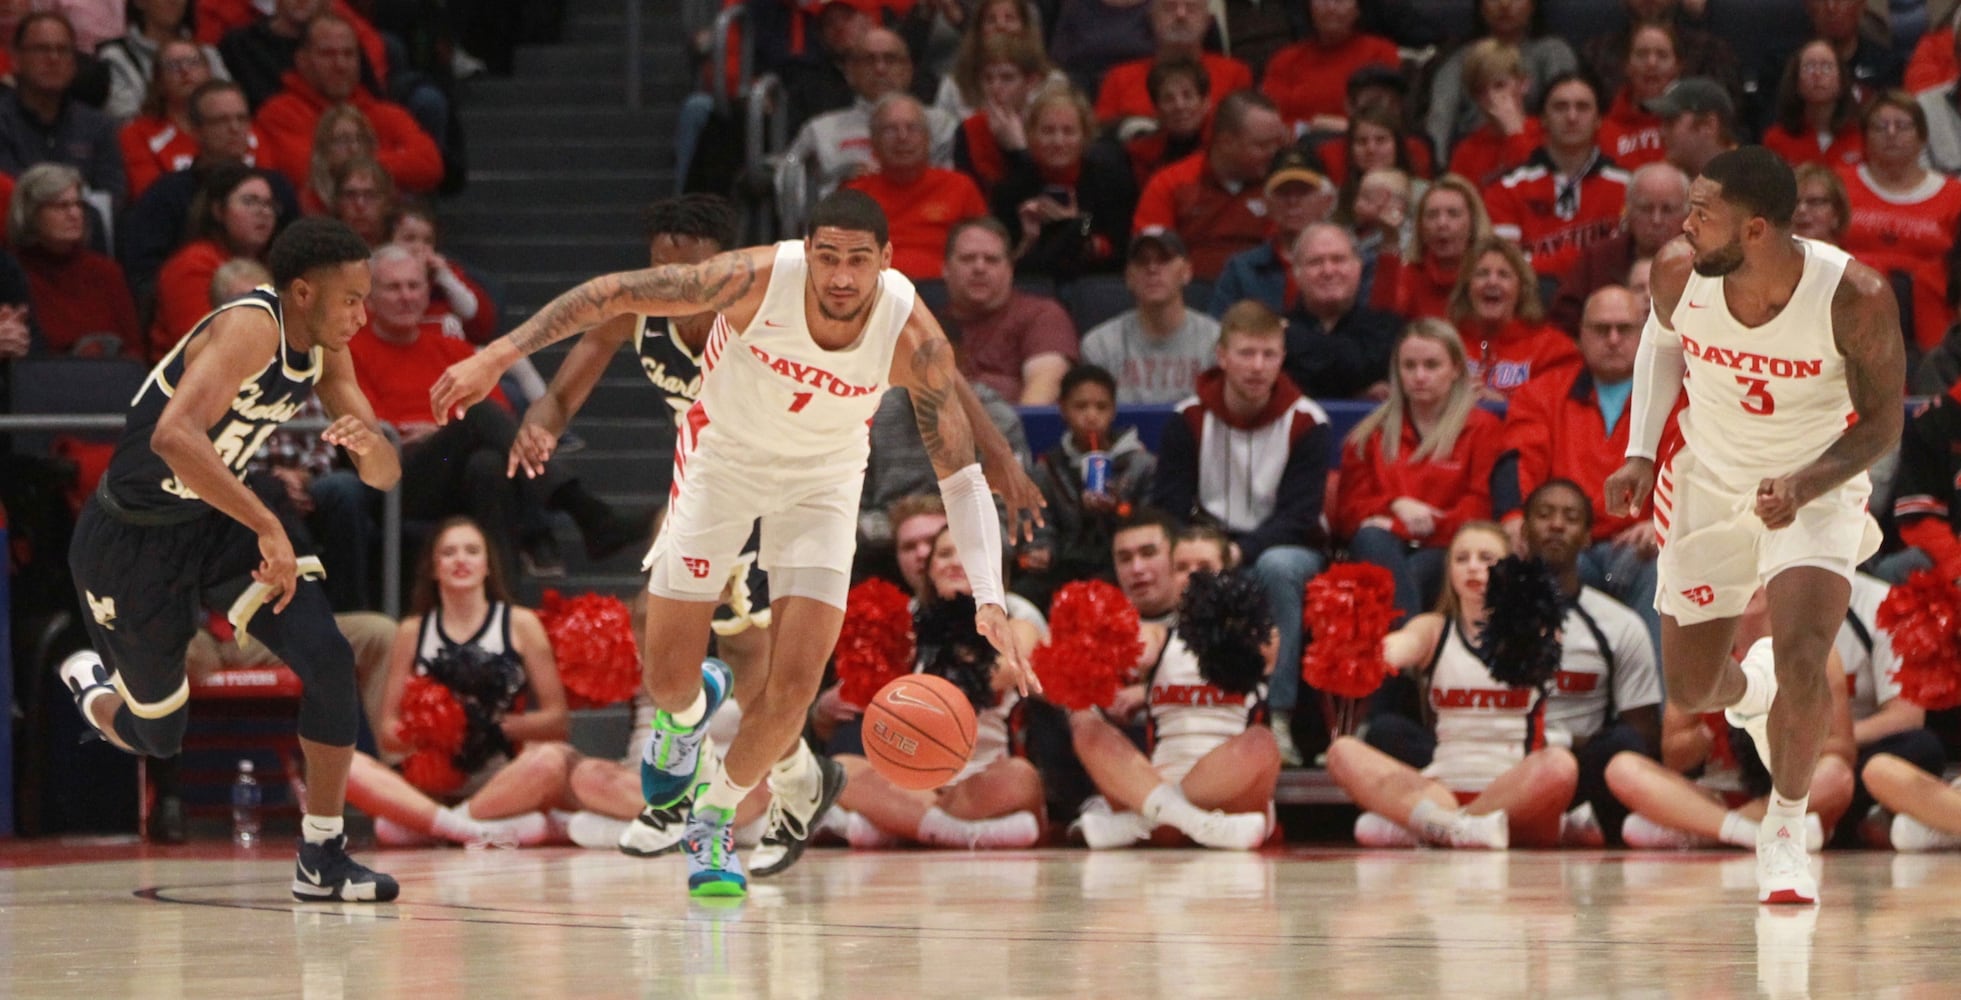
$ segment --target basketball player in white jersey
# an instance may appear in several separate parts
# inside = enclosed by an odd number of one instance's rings
[[[649,804],[659,809],[692,794],[694,803],[684,840],[692,895],[741,896],[747,880],[733,849],[733,810],[797,737],[839,633],[855,542],[857,508],[869,449],[869,422],[887,385],[906,386],[975,593],[978,629],[1000,651],[997,665],[1023,694],[1038,687],[1008,626],[1002,593],[999,525],[959,391],[951,344],[905,278],[889,268],[892,251],[884,212],[863,193],[842,190],[812,210],[807,239],[725,253],[697,265],[680,264],[601,276],[559,297],[509,334],[445,373],[431,389],[433,414],[440,423],[483,398],[515,359],[622,313],[685,316],[712,309],[720,313],[703,355],[706,371],[701,396],[682,421],[675,452],[675,486],[666,521],[652,549],[646,639],[646,687],[659,710],[641,776]],[[730,692],[727,667],[701,658],[727,572],[758,517],[763,522],[760,554],[773,596],[770,670],[717,774],[707,777],[701,745],[707,719]]]
[[[1803,834],[1812,774],[1829,727],[1828,656],[1847,609],[1853,568],[1876,550],[1880,532],[1866,510],[1869,467],[1901,436],[1904,364],[1897,304],[1884,277],[1834,247],[1791,235],[1796,186],[1790,166],[1761,146],[1721,153],[1692,185],[1684,234],[1657,254],[1651,272],[1652,313],[1637,356],[1627,461],[1604,485],[1610,512],[1626,516],[1653,493],[1660,541],[1657,594],[1667,695],[1678,708],[1691,714],[1723,709],[1763,747],[1775,788],[1758,840],[1759,901],[1811,905],[1819,896]],[[1769,595],[1774,668],[1755,657],[1737,665],[1729,656],[1739,616],[1760,583]],[[1679,391],[1690,401],[1680,420],[1682,447],[1655,466],[1663,424]]]

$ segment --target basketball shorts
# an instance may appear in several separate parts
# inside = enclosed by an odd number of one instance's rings
[[[1658,470],[1655,491],[1655,521],[1662,547],[1657,562],[1656,609],[1685,626],[1740,615],[1757,587],[1783,570],[1810,565],[1851,578],[1857,565],[1877,551],[1881,540],[1880,530],[1866,508],[1871,486],[1863,476],[1847,482],[1799,509],[1794,523],[1777,531],[1766,528],[1755,512],[1755,490],[1732,491],[1701,470],[1693,454],[1684,448]]]
[[[755,562],[766,575],[799,568],[831,570],[847,581],[856,546],[856,524],[865,468],[863,463],[776,467],[724,460],[714,452],[716,440],[705,435],[685,461],[685,476],[678,458],[675,493],[661,529],[646,560],[651,595],[686,601],[718,601],[742,562],[742,553],[758,520],[761,524]],[[844,595],[840,592],[833,603],[842,608]]]

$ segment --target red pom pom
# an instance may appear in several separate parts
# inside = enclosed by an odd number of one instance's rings
[[[1889,633],[1898,662],[1895,678],[1906,701],[1934,711],[1961,705],[1961,592],[1931,570],[1913,573],[1904,583],[1894,586],[1877,611],[1876,624]]]
[[[572,708],[600,707],[632,699],[641,684],[641,662],[633,634],[630,609],[619,598],[589,592],[567,600],[554,590],[546,591],[538,613],[554,652],[560,676]]]
[[[1308,583],[1302,625],[1313,638],[1302,659],[1302,678],[1315,689],[1340,697],[1361,698],[1375,692],[1391,669],[1381,656],[1381,644],[1396,616],[1393,577],[1387,569],[1370,563],[1337,563]]]
[[[401,721],[399,735],[402,742],[418,750],[428,750],[436,752],[445,758],[462,750],[466,738],[467,718],[461,704],[449,689],[425,676],[412,676],[406,684],[400,708]]]
[[[1032,652],[1031,663],[1043,686],[1043,697],[1072,711],[1108,705],[1143,652],[1139,614],[1117,586],[1098,580],[1083,580],[1063,585],[1052,598],[1050,621],[1050,641]]]
[[[422,749],[408,756],[401,764],[401,772],[406,780],[422,791],[433,796],[442,796],[453,792],[464,784],[466,776],[455,767],[449,754],[433,749]]]
[[[888,581],[872,577],[852,588],[847,595],[846,613],[836,646],[835,659],[840,698],[851,705],[864,706],[891,680],[912,673],[915,652],[910,601],[904,592]]]

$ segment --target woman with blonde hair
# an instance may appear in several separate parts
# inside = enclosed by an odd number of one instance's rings
[[[191,96],[213,76],[198,44],[188,38],[162,42],[157,51],[147,91],[135,115],[119,132],[119,144],[125,167],[129,202],[133,204],[155,180],[162,175],[189,167],[200,152],[190,110]]]
[[[1437,178],[1415,199],[1414,228],[1411,246],[1405,257],[1394,244],[1386,244],[1378,261],[1370,305],[1409,319],[1447,316],[1450,295],[1457,283],[1464,259],[1471,247],[1491,239],[1491,222],[1479,190],[1466,178],[1454,173]]]
[[[1465,256],[1447,305],[1448,316],[1455,324],[1462,339],[1474,379],[1480,384],[1483,398],[1501,402],[1532,378],[1582,363],[1573,338],[1547,322],[1537,276],[1516,244],[1494,235],[1477,242]]]
[[[338,104],[323,111],[315,131],[307,183],[300,193],[302,211],[306,214],[332,214],[337,190],[335,176],[338,170],[355,161],[377,158],[378,140],[372,125],[359,109],[350,104]]]
[[[1392,353],[1386,400],[1357,423],[1344,441],[1338,494],[1332,510],[1334,534],[1345,541],[1351,559],[1383,566],[1395,577],[1397,609],[1410,616],[1424,607],[1441,583],[1445,546],[1461,524],[1491,517],[1489,478],[1501,445],[1502,421],[1477,405],[1478,391],[1470,375],[1462,343],[1448,322],[1433,318],[1415,321],[1403,332]]]
[[[1090,273],[1115,272],[1122,269],[1138,195],[1127,157],[1113,143],[1097,141],[1095,115],[1088,101],[1078,90],[1067,88],[1040,92],[1026,113],[1027,150],[1004,153],[1006,172],[989,197],[994,216],[1020,237],[1014,249],[1016,273],[1043,274],[1059,281]]]

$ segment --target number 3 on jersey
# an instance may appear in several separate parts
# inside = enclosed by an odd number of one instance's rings
[[[1754,415],[1765,416],[1771,415],[1775,410],[1775,401],[1768,391],[1767,380],[1738,375],[1736,381],[1745,387],[1745,396],[1739,403],[1745,411]]]

